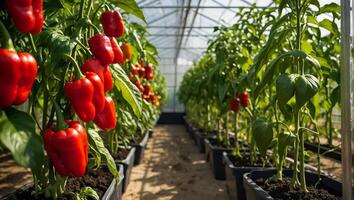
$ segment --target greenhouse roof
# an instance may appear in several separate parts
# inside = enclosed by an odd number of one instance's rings
[[[208,39],[213,35],[214,27],[218,26],[222,24],[229,25],[235,22],[235,14],[239,8],[249,7],[255,4],[260,7],[265,7],[272,4],[272,0],[141,0],[137,2],[144,12],[148,23],[148,27],[151,33],[150,39],[159,49],[161,59],[174,59],[181,58],[187,61],[196,61],[206,49]]]
[[[268,7],[273,5],[273,0],[137,0],[137,2],[144,12],[146,19],[148,28],[151,34],[148,39],[158,48],[160,59],[160,64],[161,70],[167,78],[169,90],[169,102],[165,107],[165,111],[182,111],[183,107],[178,102],[175,96],[177,90],[185,72],[190,68],[192,64],[200,58],[206,50],[208,42],[214,34],[214,28],[221,25],[230,26],[236,22],[236,14],[242,8],[250,7],[254,5],[260,8]],[[339,0],[319,0],[321,5],[335,2],[339,4]]]

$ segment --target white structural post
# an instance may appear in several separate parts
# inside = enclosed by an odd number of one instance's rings
[[[341,126],[342,148],[342,159],[343,181],[343,199],[348,200],[353,199],[352,189],[353,179],[353,169],[352,160],[354,139],[353,122],[353,88],[353,61],[351,53],[352,41],[352,26],[354,21],[352,18],[354,15],[351,15],[351,0],[341,0],[341,105],[342,109],[341,114]]]

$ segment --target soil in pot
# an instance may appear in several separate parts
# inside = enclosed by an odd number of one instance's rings
[[[317,188],[314,186],[310,186],[309,184],[308,188],[309,192],[300,192],[299,190],[293,189],[292,190],[290,186],[291,178],[285,177],[284,176],[283,181],[270,181],[266,182],[266,180],[262,179],[257,179],[256,181],[257,185],[261,186],[264,190],[268,192],[275,200],[300,200],[298,199],[305,200],[340,200],[341,198],[329,193],[328,191],[322,188]]]
[[[242,200],[246,199],[243,184],[243,174],[251,171],[255,169],[259,169],[263,167],[271,167],[270,161],[269,161],[263,165],[262,159],[258,156],[257,156],[255,161],[251,164],[250,156],[248,151],[245,151],[241,152],[242,157],[236,157],[230,154],[224,153],[224,157],[226,177],[226,186],[228,194],[230,199],[235,199]]]
[[[123,148],[119,150],[119,153],[112,157],[116,160],[122,160],[126,159],[130,151],[130,149],[128,148],[124,148],[123,150]]]
[[[102,167],[97,170],[92,171],[88,171],[84,177],[70,178],[68,180],[66,185],[65,190],[66,193],[73,192],[79,192],[81,188],[86,187],[90,187],[94,189],[97,193],[101,199],[110,185],[113,179],[113,177],[107,168],[108,167]],[[43,196],[45,195],[40,195],[37,197],[32,196],[31,194],[34,190],[33,186],[29,189],[16,193],[16,195],[9,198],[10,199],[33,200],[44,200],[48,199]],[[58,198],[58,200],[74,200],[74,199],[71,195],[65,194]]]

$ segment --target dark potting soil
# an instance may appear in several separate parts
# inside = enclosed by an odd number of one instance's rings
[[[267,162],[266,161],[265,165],[261,159],[262,158],[257,157],[255,162],[252,165],[251,162],[250,157],[249,155],[245,155],[241,157],[234,157],[232,160],[234,166],[239,167],[272,167],[271,162],[271,160]]]
[[[102,168],[97,169],[99,170],[91,171],[87,172],[85,176],[83,177],[73,178],[69,178],[66,185],[65,189],[65,193],[74,192],[74,193],[79,192],[81,188],[86,187],[90,187],[96,191],[100,198],[102,198],[104,194],[110,185],[113,179],[113,177],[110,173],[106,167]],[[47,198],[45,198],[43,194],[39,195],[35,197],[30,194],[34,191],[34,188],[32,187],[27,190],[23,192],[16,194],[15,199],[28,200],[47,200]],[[59,200],[74,200],[75,198],[68,194],[63,194],[62,196],[57,199]]]
[[[115,158],[113,159],[120,161],[126,159],[130,151],[130,149],[120,149],[118,154],[112,157]]]
[[[234,143],[234,139],[232,138],[230,138],[229,141],[230,146],[225,145],[225,143],[224,142],[220,142],[216,139],[209,139],[210,144],[214,146],[214,147],[221,148],[227,148],[225,149],[232,147]]]
[[[326,190],[321,188],[317,188],[314,186],[308,185],[307,190],[308,188],[309,192],[303,192],[299,190],[293,189],[290,188],[290,186],[291,178],[285,177],[284,176],[283,181],[269,181],[267,182],[263,179],[257,179],[255,182],[266,191],[276,200],[340,200],[341,198],[331,194],[327,191]]]

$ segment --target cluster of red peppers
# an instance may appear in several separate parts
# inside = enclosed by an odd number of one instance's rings
[[[230,105],[231,110],[236,113],[240,110],[241,106],[245,108],[249,107],[250,102],[249,97],[249,95],[247,91],[246,91],[231,99],[229,103]]]
[[[73,109],[79,118],[86,122],[94,121],[97,126],[104,130],[110,130],[116,127],[116,110],[114,100],[104,94],[113,88],[113,80],[109,65],[117,63],[123,64],[130,55],[126,56],[118,44],[115,38],[121,37],[124,32],[124,25],[122,17],[118,11],[106,11],[101,16],[100,20],[103,26],[105,34],[97,34],[89,39],[89,44],[90,50],[94,57],[87,59],[80,67],[74,61],[75,73],[72,81],[65,84],[64,91]],[[84,176],[88,160],[88,144],[87,135],[84,127],[78,121],[67,120],[63,123],[64,120],[56,104],[57,114],[57,127],[53,127],[45,131],[44,138],[45,148],[55,168],[61,176]]]
[[[0,22],[0,31],[3,38],[0,50],[0,109],[6,108],[15,105],[20,105],[26,102],[29,96],[36,78],[38,70],[37,62],[33,56],[26,52],[16,52],[9,34],[5,26]],[[6,6],[9,14],[12,18],[17,29],[22,32],[36,34],[41,31],[44,23],[43,10],[43,0],[6,0]]]
[[[6,0],[6,5],[8,12],[12,19],[15,25],[20,32],[27,33],[35,34],[40,33],[42,29],[44,24],[43,7],[43,0]]]
[[[130,80],[134,83],[141,93],[144,99],[151,102],[153,104],[157,106],[160,104],[158,96],[153,92],[151,86],[148,81],[153,79],[154,77],[154,68],[152,64],[150,63],[146,63],[142,60],[141,62],[136,64],[136,65],[131,67],[129,75]],[[144,85],[142,84],[139,78],[140,78],[145,82],[146,82]]]
[[[109,64],[124,64],[126,60],[131,58],[130,51],[125,52],[128,45],[124,44],[120,47],[115,39],[122,36],[124,32],[124,23],[121,14],[116,10],[114,11],[106,11],[101,15],[100,20],[104,30],[104,34],[96,34],[88,40],[90,50],[94,57],[89,59],[80,67],[81,69],[76,69],[76,73],[73,81],[65,84],[65,92],[74,110],[80,119],[86,122],[94,121],[97,126],[106,131],[116,128],[116,120],[115,103],[111,97],[106,97],[104,94],[112,89],[113,85],[112,75],[110,71]],[[82,70],[84,74],[80,74]]]

